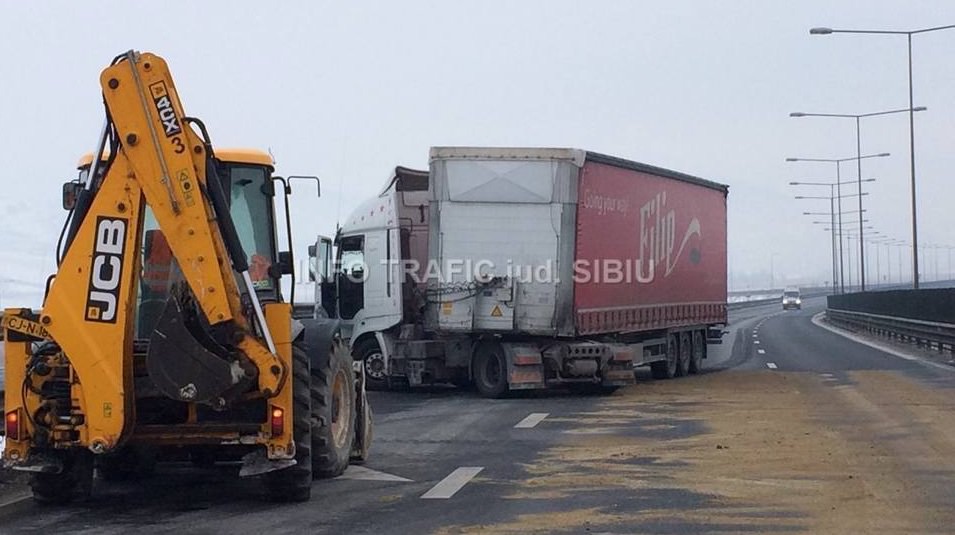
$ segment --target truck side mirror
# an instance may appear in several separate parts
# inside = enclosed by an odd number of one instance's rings
[[[62,189],[62,206],[64,210],[71,210],[75,207],[78,196],[79,198],[79,194],[83,189],[83,185],[77,181],[73,180],[64,183]]]
[[[298,180],[314,180],[316,184],[316,189],[317,197],[320,197],[321,195],[320,179],[316,176],[310,175],[291,175],[287,177],[289,186],[293,179]],[[290,185],[288,188],[288,192],[290,195],[291,191]]]
[[[287,251],[283,251],[278,253],[278,260],[280,275],[293,274],[293,261],[291,252]]]

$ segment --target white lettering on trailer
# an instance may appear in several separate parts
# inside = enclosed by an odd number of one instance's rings
[[[640,208],[639,251],[637,262],[637,281],[643,283],[649,283],[654,280],[658,266],[663,267],[663,277],[669,276],[675,268],[692,236],[701,236],[701,225],[699,219],[694,217],[690,220],[678,249],[675,250],[676,242],[676,211],[667,209],[667,193],[662,191]]]

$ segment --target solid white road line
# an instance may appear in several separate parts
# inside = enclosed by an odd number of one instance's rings
[[[772,362],[768,362],[767,364],[766,362],[767,367],[771,369],[777,369],[777,365],[776,364]]]
[[[450,498],[479,473],[483,470],[483,467],[459,467],[420,497],[423,499],[446,499]]]
[[[923,365],[951,372],[955,371],[953,367],[948,365],[942,364],[902,352],[886,345],[876,342],[827,324],[821,321],[826,312],[820,312],[812,317],[811,322],[819,327],[860,344],[865,345],[902,359],[917,362]]]
[[[526,417],[514,426],[514,428],[523,429],[530,428],[534,427],[548,416],[549,416],[549,413],[531,413]]]
[[[757,349],[757,352],[760,354],[764,354],[767,352],[763,349]]]
[[[411,482],[412,480],[392,474],[387,473],[374,470],[362,466],[354,465],[349,465],[343,474],[337,477],[337,479],[362,480],[375,481],[406,482]]]

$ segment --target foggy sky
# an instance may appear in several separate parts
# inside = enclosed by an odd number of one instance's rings
[[[220,2],[151,4],[127,2],[0,2],[0,51],[4,73],[0,94],[0,167],[5,188],[0,200],[4,247],[0,248],[0,306],[38,306],[46,276],[53,272],[54,247],[65,214],[60,207],[60,183],[74,177],[77,157],[92,150],[103,115],[98,75],[114,56],[130,48],[157,53],[168,61],[187,113],[204,119],[217,146],[249,146],[272,150],[279,174],[315,174],[322,178],[323,197],[315,199],[310,188],[299,188],[292,206],[297,255],[319,234],[332,235],[336,223],[365,198],[378,193],[395,164],[425,169],[430,145],[560,146],[588,149],[669,168],[729,184],[729,234],[731,286],[768,286],[771,261],[779,284],[830,281],[829,235],[801,212],[827,210],[829,201],[795,201],[793,195],[823,195],[829,189],[795,191],[789,180],[833,180],[834,165],[784,162],[788,156],[828,158],[855,156],[855,124],[849,119],[788,118],[789,112],[863,113],[907,107],[906,49],[904,36],[809,36],[809,27],[909,29],[955,23],[955,2],[789,2]],[[955,30],[914,38],[915,103],[930,109],[915,116],[921,238],[927,243],[952,245],[951,174],[955,161],[951,145],[955,67],[949,56],[955,45]],[[891,157],[864,162],[862,175],[879,180],[866,188],[869,225],[894,238],[910,239],[907,114],[863,120],[862,153],[891,152]],[[855,178],[855,167],[845,164],[843,178]],[[897,278],[897,250],[892,251],[893,278]],[[941,252],[941,271],[948,270],[946,251]]]

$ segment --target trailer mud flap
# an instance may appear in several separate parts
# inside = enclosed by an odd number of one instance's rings
[[[243,374],[241,369],[235,370],[233,365],[204,347],[193,335],[186,326],[182,311],[177,298],[170,298],[152,333],[146,359],[147,369],[150,377],[161,392],[172,399],[189,402],[208,403],[221,397]]]
[[[539,347],[532,345],[518,345],[506,343],[502,344],[507,361],[508,385],[510,390],[541,389],[546,387],[544,376],[543,360]]]
[[[635,384],[634,365],[636,360],[635,355],[643,353],[643,346],[639,344],[627,346],[613,346],[610,348],[611,356],[606,362],[602,371],[602,386],[623,386]]]

